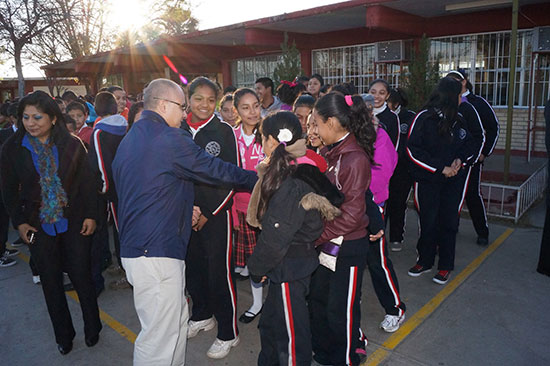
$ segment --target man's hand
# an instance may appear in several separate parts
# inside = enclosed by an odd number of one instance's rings
[[[36,233],[38,230],[30,225],[26,223],[25,223],[18,226],[18,230],[20,238],[27,244],[30,244],[27,236],[29,231],[32,232]]]
[[[88,236],[93,234],[96,228],[96,224],[95,220],[87,218],[88,219],[84,219],[80,233],[80,234],[84,236]]]
[[[209,220],[205,216],[201,214],[196,225],[194,227],[193,225],[193,230],[196,231],[200,231],[204,226],[207,222]]]
[[[200,208],[197,206],[193,206],[192,224],[192,227],[195,227],[197,224],[202,213],[201,212]]]

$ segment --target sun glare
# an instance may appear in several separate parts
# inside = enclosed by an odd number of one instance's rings
[[[132,30],[138,30],[150,21],[151,13],[150,7],[152,6],[151,1],[143,0],[111,0],[110,5],[111,10],[109,19],[111,23],[110,26],[121,31]]]

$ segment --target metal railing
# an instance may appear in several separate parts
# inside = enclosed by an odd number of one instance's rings
[[[493,183],[482,182],[481,187],[483,199],[486,206],[486,211],[488,216],[499,217],[509,219],[513,219],[516,224],[521,217],[545,191],[548,174],[547,162],[540,167],[524,182],[519,186],[512,186]]]

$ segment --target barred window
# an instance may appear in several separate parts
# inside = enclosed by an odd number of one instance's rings
[[[431,38],[430,60],[435,61],[439,55],[439,66],[441,76],[447,75],[448,71],[460,68],[465,69],[474,88],[475,93],[484,97],[494,106],[507,106],[510,46],[511,31],[445,37]],[[330,85],[345,82],[354,82],[360,93],[367,92],[368,84],[376,77],[385,78],[392,87],[399,86],[401,75],[409,71],[407,66],[393,63],[375,63],[375,44],[364,44],[355,46],[320,49],[312,51],[312,72],[321,74]],[[536,87],[529,81],[531,68],[532,30],[520,30],[518,34],[515,98],[514,102],[516,106],[529,106],[529,86]],[[538,81],[535,92],[535,103],[542,106],[550,96],[550,55],[540,54],[538,61],[540,65],[535,77]],[[408,50],[412,45],[410,41],[405,41],[405,55],[409,54]]]
[[[475,93],[482,96],[495,106],[507,106],[508,90],[511,32],[494,33],[435,38],[431,40],[430,60],[435,60],[438,55],[440,59],[440,73],[443,77],[448,71],[460,68],[465,69],[474,88]],[[519,106],[527,106],[529,102],[529,82],[531,66],[532,38],[532,30],[518,31],[517,50],[517,58],[515,88],[514,105]],[[541,60],[541,67],[539,71],[539,87],[536,103],[544,106],[544,101],[548,99],[548,92],[550,77],[550,70],[547,56]]]
[[[281,61],[282,55],[268,55],[266,56],[259,56],[251,58],[236,60],[231,63],[233,85],[238,88],[241,87],[246,87],[253,88],[256,80],[261,77],[266,77],[273,78],[273,73],[277,64]]]
[[[374,71],[375,49],[373,44],[364,44],[355,46],[334,48],[322,49],[312,51],[312,72],[322,75],[326,84],[334,85],[343,82],[352,82],[358,89],[359,93],[363,93],[367,91],[368,85],[374,78]]]

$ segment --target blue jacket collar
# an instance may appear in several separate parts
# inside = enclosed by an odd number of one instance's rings
[[[159,114],[151,110],[145,110],[142,112],[141,119],[146,119],[161,123],[162,123],[168,126],[168,125],[165,119]]]

